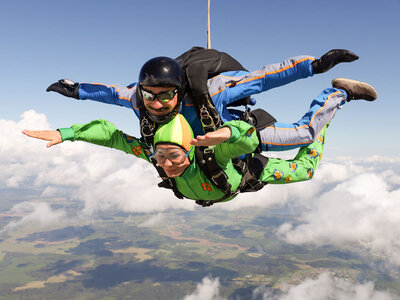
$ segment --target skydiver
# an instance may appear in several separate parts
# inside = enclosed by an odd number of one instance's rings
[[[93,121],[87,124],[77,124],[55,131],[39,131],[23,130],[24,135],[48,141],[47,148],[67,140],[74,141],[83,141],[117,149],[149,161],[154,158],[158,166],[163,169],[168,177],[173,182],[175,195],[192,199],[202,206],[208,206],[214,203],[231,200],[240,192],[259,190],[267,183],[274,184],[292,183],[312,179],[321,158],[325,143],[327,124],[316,133],[317,137],[313,143],[300,148],[298,153],[293,160],[261,157],[254,154],[250,157],[241,172],[236,168],[232,159],[246,153],[253,153],[259,144],[259,140],[254,127],[246,122],[235,120],[225,122],[219,130],[195,137],[191,127],[183,116],[179,114],[170,121],[159,126],[154,137],[154,153],[139,139],[127,135],[117,129],[112,123],[102,120]],[[349,101],[361,99],[372,101],[378,97],[374,88],[366,83],[342,78],[337,78],[332,81],[333,87],[326,89],[316,98],[312,101],[310,111],[326,106],[332,102],[336,108],[343,105]],[[218,165],[227,176],[227,181],[230,187],[229,193],[219,189],[205,173],[203,166],[204,162],[198,159],[195,148],[216,145],[214,153]]]
[[[81,100],[91,99],[90,100],[132,108],[137,116],[140,117],[139,109],[143,106],[151,121],[160,124],[167,121],[179,112],[186,118],[196,135],[204,134],[202,126],[194,108],[192,99],[185,93],[186,79],[182,74],[180,66],[175,59],[164,57],[156,57],[146,62],[140,70],[138,83],[134,83],[128,86],[78,83],[63,79],[49,86],[46,91],[54,91],[66,96]],[[310,56],[299,56],[288,59],[280,63],[265,66],[260,70],[249,72],[245,70],[224,72],[207,80],[208,92],[223,122],[239,118],[237,114],[226,106],[240,99],[266,91],[272,88],[284,85],[298,79],[309,77],[327,71],[337,64],[343,62],[351,62],[358,59],[358,56],[350,51],[342,49],[336,49],[328,52],[318,59]],[[321,129],[325,126],[332,115],[332,110],[323,108],[323,111],[318,111],[323,122],[315,121],[311,123],[313,115],[291,124],[275,122],[260,132],[262,150],[277,151],[286,150],[303,146],[312,143]],[[143,135],[143,124],[141,120],[141,130]],[[287,128],[294,129],[288,132]]]

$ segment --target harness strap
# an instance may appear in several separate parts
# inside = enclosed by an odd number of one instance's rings
[[[156,129],[156,125],[155,122],[150,119],[146,110],[143,106],[139,109],[140,115],[140,128],[142,139],[150,149],[153,149],[153,145],[154,137]]]
[[[247,109],[244,113],[241,119],[242,120],[252,125],[259,131],[267,127],[278,121],[264,109],[255,109],[253,110]]]
[[[196,147],[195,152],[196,160],[200,168],[208,179],[219,189],[225,194],[231,194],[231,184],[229,184],[227,175],[225,173],[222,169],[218,164],[215,158],[214,151],[214,147]]]
[[[247,163],[242,161],[235,163],[235,167],[239,164],[243,164],[245,168],[242,168],[242,174],[243,174],[241,190],[240,192],[253,192],[258,191],[264,187],[268,183],[262,182],[259,179],[262,172],[268,163],[268,157],[263,156],[259,153],[255,153],[254,156],[248,158]]]
[[[240,193],[240,189],[238,188],[236,191],[231,193],[231,194],[223,196],[222,198],[215,200],[196,200],[195,203],[202,206],[203,207],[208,207],[213,205],[213,204],[221,202]]]
[[[199,96],[193,96],[195,105],[194,105],[201,122],[204,132],[206,133],[214,131],[221,127],[223,123],[221,119],[220,115],[215,107],[213,102],[208,92],[207,93]]]

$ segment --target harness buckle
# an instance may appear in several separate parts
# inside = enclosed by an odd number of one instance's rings
[[[216,127],[213,119],[210,114],[210,113],[206,107],[206,106],[203,105],[200,109],[200,114],[199,112],[200,118],[200,120],[203,128],[206,133],[211,131],[215,131],[216,129]]]
[[[214,151],[214,147],[210,147],[212,146],[208,147],[207,147],[203,149],[203,153],[208,155],[213,154],[215,150]]]

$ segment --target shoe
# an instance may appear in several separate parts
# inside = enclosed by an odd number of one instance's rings
[[[370,85],[366,83],[354,80],[343,78],[336,78],[332,80],[332,85],[334,88],[341,89],[345,90],[347,94],[347,101],[363,99],[369,101],[373,101],[377,99],[377,93],[375,89]]]

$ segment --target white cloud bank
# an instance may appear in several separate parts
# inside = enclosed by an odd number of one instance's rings
[[[28,226],[32,229],[40,229],[45,228],[49,226],[63,224],[65,219],[65,212],[62,210],[53,210],[48,203],[38,202],[40,203],[30,202],[23,202],[15,205],[10,211],[10,213],[15,214],[23,214],[23,217],[16,221],[12,221],[5,226],[1,231],[0,229],[0,234],[5,233],[24,227]]]
[[[285,284],[283,284],[283,291],[282,295],[276,296],[271,295],[270,291],[264,289],[263,296],[263,300],[314,300],[327,299],[350,300],[395,300],[394,296],[387,292],[379,291],[375,290],[373,282],[368,282],[364,284],[357,284],[341,279],[330,277],[328,273],[323,273],[316,279],[308,279],[296,286]],[[257,291],[254,294],[263,290]]]
[[[312,181],[287,185],[268,185],[262,191],[240,195],[237,199],[205,209],[238,210],[247,207],[257,207],[264,208],[287,205],[295,210],[297,219],[301,221],[301,225],[284,224],[278,228],[277,233],[280,237],[289,243],[299,244],[303,243],[343,245],[360,245],[375,254],[387,256],[388,261],[400,266],[400,163],[400,157],[387,158],[376,156],[365,159],[343,158],[333,160],[324,158]],[[21,115],[21,121],[0,120],[0,189],[8,187],[19,188],[33,187],[42,191],[42,197],[65,197],[72,200],[80,200],[83,204],[83,210],[77,213],[86,216],[92,216],[99,212],[107,210],[116,210],[128,212],[158,213],[170,209],[184,209],[193,210],[196,206],[194,201],[176,199],[171,191],[156,187],[159,180],[155,171],[150,164],[122,152],[81,142],[67,142],[49,149],[45,147],[46,142],[29,138],[20,133],[22,129],[50,129],[45,116],[32,111],[28,111]],[[158,221],[158,216],[148,224]],[[329,148],[329,132],[327,145]]]
[[[207,276],[208,277],[204,277],[201,283],[197,284],[196,290],[192,294],[185,296],[183,300],[222,300],[226,299],[220,296],[220,291],[219,289],[220,285],[219,280],[218,278],[214,279]]]
[[[349,300],[392,300],[397,299],[391,293],[384,291],[379,291],[375,289],[373,281],[362,284],[357,284],[343,279],[330,277],[328,273],[323,273],[316,279],[308,279],[297,285],[290,285],[285,282],[281,282],[281,293],[277,294],[272,292],[272,290],[263,286],[256,288],[253,292],[252,299],[260,299],[260,295],[263,300],[317,300],[326,299]],[[198,284],[194,293],[187,296],[182,300],[218,300],[227,299],[220,296],[220,284],[218,278],[214,279],[206,277]]]
[[[280,226],[277,234],[288,243],[299,244],[310,243],[318,245],[328,244],[339,245],[350,245],[355,242],[367,249],[373,254],[386,256],[392,264],[400,266],[400,189],[392,189],[382,176],[372,173],[360,173],[355,175],[346,181],[339,183],[329,190],[308,200],[300,217],[302,224],[297,226],[287,223]]]

